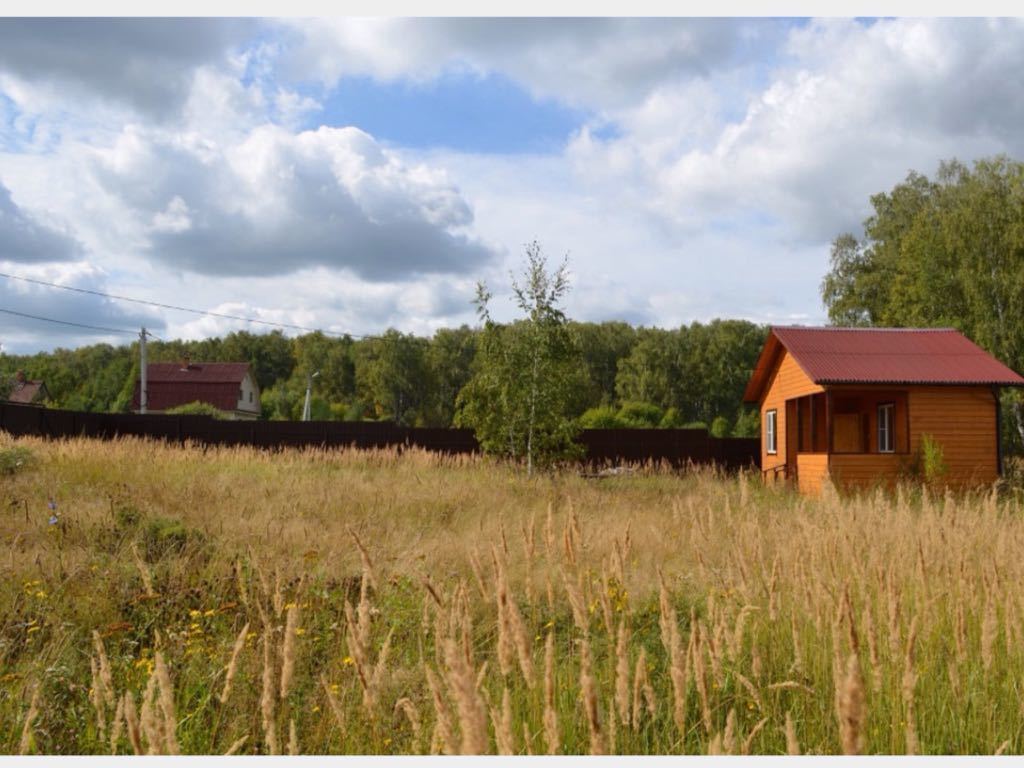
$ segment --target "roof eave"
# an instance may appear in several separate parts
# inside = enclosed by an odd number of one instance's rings
[[[965,386],[1000,387],[1024,387],[1024,381],[1015,382],[997,381],[972,381],[968,382],[962,381],[936,380],[855,380],[821,379],[815,382],[822,386],[950,386]]]

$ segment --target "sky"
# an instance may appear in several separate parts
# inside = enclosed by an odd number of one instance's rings
[[[1024,21],[1018,19],[550,18],[330,18],[294,19],[0,19],[0,272],[101,292],[339,332],[374,334],[391,327],[421,335],[476,320],[471,302],[479,280],[494,292],[493,315],[513,318],[510,273],[521,269],[525,244],[537,239],[554,265],[567,256],[572,283],[566,309],[574,319],[666,327],[723,316],[777,324],[821,324],[828,320],[818,292],[836,235],[861,232],[872,194],[890,189],[913,170],[932,175],[943,159],[1024,154]],[[127,331],[144,325],[162,338],[198,338],[261,326],[165,310],[0,278],[0,309]],[[0,313],[0,346],[9,354],[131,339],[131,335],[80,329]]]

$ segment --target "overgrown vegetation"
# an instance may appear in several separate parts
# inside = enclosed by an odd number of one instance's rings
[[[14,512],[0,517],[0,534],[7,545],[0,608],[0,750],[32,753],[426,753],[435,752],[592,753],[1019,753],[1024,747],[1019,721],[1019,681],[1024,673],[1024,617],[1017,592],[1024,570],[1024,500],[1013,494],[938,495],[909,485],[893,495],[809,500],[762,487],[756,478],[647,470],[594,482],[567,473],[530,479],[492,460],[418,453],[179,448],[141,440],[43,442],[29,438],[2,448],[28,448],[36,461],[3,482]]]
[[[209,403],[198,401],[194,401],[176,407],[167,409],[165,413],[173,415],[204,415],[212,417],[216,419],[224,419],[229,418],[228,414]]]
[[[27,464],[31,461],[32,456],[31,452],[27,447],[18,445],[0,445],[0,476],[5,475],[11,475],[25,468]]]
[[[177,361],[187,354],[195,362],[250,362],[260,388],[263,418],[297,420],[301,417],[308,374],[318,370],[310,409],[314,420],[386,419],[412,426],[451,426],[454,420],[457,396],[484,362],[478,354],[485,330],[464,327],[438,330],[430,339],[388,330],[379,337],[356,339],[314,333],[288,338],[279,332],[260,334],[238,332],[219,338],[190,341],[148,342],[148,355],[152,362]],[[589,409],[603,405],[617,409],[625,402],[645,402],[671,413],[679,424],[701,422],[709,425],[720,415],[738,435],[757,434],[756,415],[740,405],[743,389],[767,332],[764,327],[743,321],[715,320],[669,330],[638,328],[619,322],[591,323],[567,322],[567,328],[580,351],[569,402],[565,404],[567,418],[576,418]],[[103,344],[31,355],[0,355],[0,382],[9,382],[17,370],[23,370],[28,378],[45,380],[54,407],[88,411],[129,411],[137,375],[137,345],[114,347]],[[527,333],[522,323],[498,324],[498,331],[514,336]]]

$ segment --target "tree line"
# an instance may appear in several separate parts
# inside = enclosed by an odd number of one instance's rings
[[[501,360],[500,341],[495,346],[494,333],[507,339],[532,336],[527,318],[513,323],[439,329],[430,338],[389,330],[380,336],[362,339],[313,333],[289,337],[278,331],[257,334],[240,330],[219,338],[147,342],[150,362],[174,362],[187,355],[193,362],[249,362],[261,391],[262,416],[270,420],[300,419],[308,374],[321,371],[313,386],[312,418],[319,420],[392,420],[403,425],[444,427],[469,424],[472,413],[484,413],[493,405],[484,386],[466,387],[477,374],[514,377],[518,381],[546,381],[548,376],[531,378],[529,361]],[[565,319],[559,386],[565,392],[559,416],[585,427],[650,427],[713,426],[717,435],[757,436],[757,420],[741,405],[743,389],[767,332],[766,327],[740,320],[716,320],[669,329],[635,327],[623,322],[577,323]],[[0,379],[9,381],[17,370],[46,382],[52,407],[99,412],[129,412],[138,372],[138,343],[119,346],[99,344],[27,355],[0,355]],[[550,390],[538,394],[550,400]]]

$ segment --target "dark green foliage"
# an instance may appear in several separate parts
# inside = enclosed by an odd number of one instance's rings
[[[822,282],[822,296],[832,321],[837,324],[930,327],[955,327],[1016,371],[1024,369],[1024,225],[1024,163],[1001,156],[976,161],[971,168],[955,160],[942,163],[934,181],[914,171],[890,191],[872,196],[873,214],[865,221],[862,239],[843,233],[833,243],[830,270]],[[1024,436],[1024,405],[1018,395],[1008,394],[1004,396],[1003,438],[1005,450],[1019,450]]]
[[[679,415],[676,421],[712,421],[716,416],[733,414],[741,402],[744,389],[767,334],[766,327],[739,320],[715,320],[707,324],[693,323],[674,331],[659,329],[641,329],[637,331],[638,340],[629,356],[620,360],[616,380],[616,392],[621,400],[651,403],[665,410],[674,408]]]
[[[760,418],[759,413],[756,408],[743,406],[738,410],[736,420],[732,430],[732,436],[737,437],[758,437],[760,433]]]
[[[371,415],[375,418],[390,420],[402,425],[413,426],[437,422],[431,410],[430,394],[433,390],[430,372],[426,358],[429,340],[389,329],[383,336],[367,339],[357,348],[356,391],[359,398],[370,406]]]
[[[262,418],[293,421],[301,418],[308,374],[320,371],[313,384],[312,417],[317,420],[385,419],[408,425],[445,427],[454,424],[458,398],[493,349],[482,341],[488,331],[490,345],[502,334],[527,346],[528,329],[516,323],[491,330],[466,327],[438,330],[430,339],[390,330],[381,336],[359,340],[316,333],[289,338],[278,332],[259,334],[237,332],[223,338],[148,343],[151,362],[178,361],[185,355],[198,362],[250,362],[260,386]],[[765,328],[742,321],[718,320],[670,329],[634,328],[622,322],[589,323],[565,322],[562,342],[573,345],[575,365],[565,371],[564,408],[573,418],[604,405],[617,415],[622,405],[638,403],[650,411],[664,412],[658,420],[622,413],[617,421],[599,413],[590,415],[610,425],[678,427],[693,419],[710,422],[717,416],[734,419],[743,389],[763,341]],[[21,356],[0,355],[0,381],[8,381],[18,369],[47,383],[51,407],[98,412],[129,412],[138,376],[138,344],[120,347],[100,345]]]

